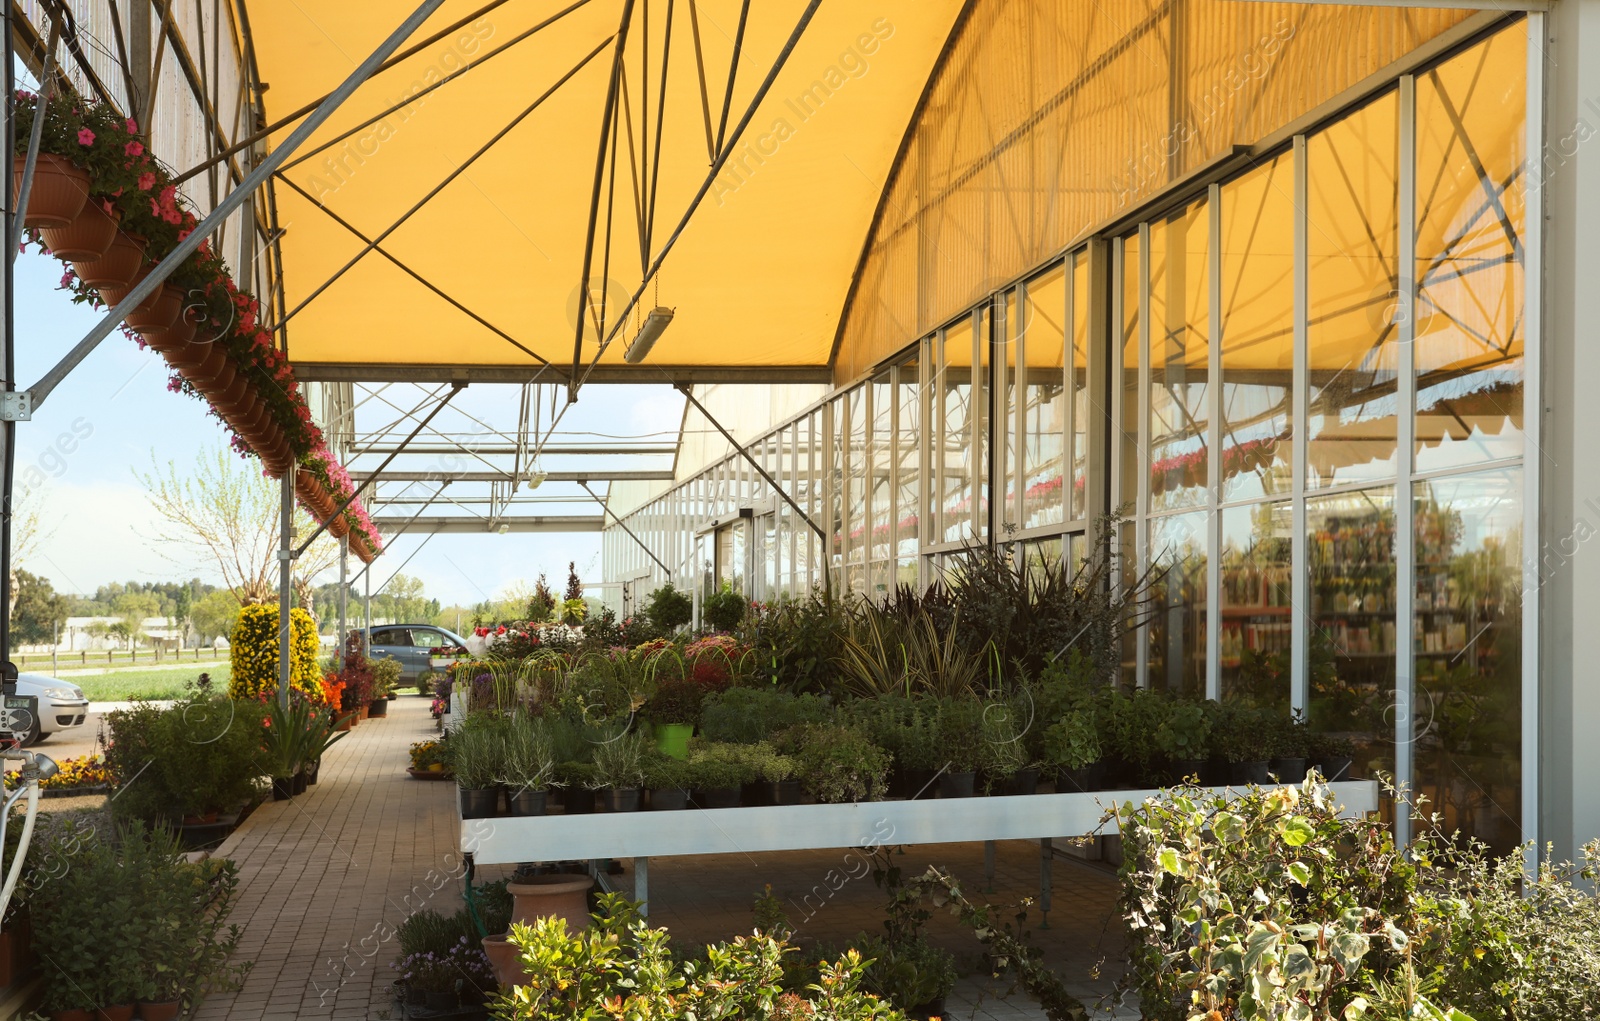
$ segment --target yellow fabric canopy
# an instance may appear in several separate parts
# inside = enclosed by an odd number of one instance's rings
[[[553,383],[570,371],[591,200],[615,44],[626,0],[590,0],[567,12],[568,0],[510,0],[375,77],[351,97],[296,158],[472,63],[473,69],[285,171],[275,190],[282,245],[290,356],[311,375],[318,364],[537,367],[544,358],[555,365],[542,379]],[[659,379],[658,366],[826,367],[850,283],[902,136],[962,6],[961,0],[892,0],[868,9],[838,2],[822,4],[653,283],[599,360],[618,366],[643,314],[660,304],[677,315],[638,371]],[[723,111],[742,5],[736,0],[633,0],[617,98],[616,171],[607,157],[589,277],[595,302],[606,294],[608,330],[707,176],[714,136],[731,134],[806,8],[802,0],[751,2],[725,124]],[[270,118],[280,116],[332,90],[396,25],[409,5],[367,0],[311,5],[255,2],[247,6]],[[365,244],[329,212],[374,239],[569,73],[539,105],[387,238],[350,269],[316,294]],[[482,9],[486,0],[448,0],[411,42]],[[585,365],[600,351],[592,316],[582,340]],[[397,265],[397,261],[491,325],[482,324]],[[519,42],[515,37],[560,13],[554,22]]]

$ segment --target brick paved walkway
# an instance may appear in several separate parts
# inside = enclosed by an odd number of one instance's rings
[[[284,1021],[291,1018],[385,1019],[394,1016],[390,994],[395,946],[392,930],[411,912],[425,906],[449,913],[461,905],[453,784],[416,782],[405,774],[408,744],[433,734],[426,698],[405,695],[391,704],[389,718],[364,722],[327,754],[320,783],[304,796],[260,806],[216,853],[239,862],[241,895],[232,920],[244,929],[240,955],[256,962],[241,991],[209,999],[195,1015],[201,1019]],[[801,898],[834,869],[861,874],[860,865],[844,863],[842,850],[652,859],[651,920],[669,927],[678,946],[727,938],[749,930],[751,900],[767,883],[788,906],[802,942],[841,943],[859,931],[881,932],[883,896],[867,877],[850,881],[819,910],[800,909]],[[1034,939],[1087,1002],[1109,989],[1109,978],[1091,979],[1091,967],[1103,957],[1114,970],[1122,945],[1112,917],[1115,879],[1096,866],[1059,860],[1054,867],[1054,901],[1047,931],[1033,915]],[[965,975],[948,1005],[947,1017],[991,1021],[1038,1021],[1043,1013],[1020,991],[1002,1000],[978,967],[978,945],[942,912],[929,925],[934,939],[952,951]],[[1037,845],[1008,841],[998,845],[995,904],[1037,894],[1039,861]],[[954,870],[972,896],[982,887],[982,843],[916,847],[900,861],[909,876],[933,862]],[[480,869],[479,880],[500,878],[507,868]],[[632,888],[630,873],[612,879],[625,891]]]

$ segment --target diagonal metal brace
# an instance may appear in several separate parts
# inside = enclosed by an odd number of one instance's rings
[[[417,426],[353,492],[347,499],[343,501],[328,520],[336,519],[370,486],[378,479],[382,472],[431,421],[434,417],[448,405],[455,395],[467,386],[466,382],[459,381],[452,383],[450,391],[428,414]],[[320,524],[302,544],[294,550],[294,556],[298,557],[327,529],[327,522]]]
[[[644,541],[639,538],[609,507],[606,501],[596,494],[589,486],[587,481],[579,480],[578,484],[600,505],[605,514],[609,516],[618,526],[643,549],[646,553],[666,574],[669,582],[673,575],[673,570],[659,558]]]

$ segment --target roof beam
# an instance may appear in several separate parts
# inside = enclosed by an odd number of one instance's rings
[[[547,447],[546,454],[552,456],[599,456],[612,455],[665,456],[675,453],[676,444],[663,444],[651,446],[625,445],[598,446],[584,445]],[[492,445],[464,442],[443,444],[413,444],[405,447],[404,453],[424,455],[443,455],[467,453],[488,456],[512,456],[516,446],[507,444]],[[352,457],[365,454],[378,455],[397,453],[398,445],[372,442],[364,445],[358,442],[352,445],[350,452]],[[608,478],[616,474],[602,471],[593,473],[584,473],[585,477]],[[552,473],[547,476],[553,480],[559,473]],[[496,473],[496,478],[503,478],[505,473]],[[392,477],[386,473],[385,478]]]
[[[409,531],[420,533],[481,534],[501,531],[523,533],[565,533],[598,532],[603,530],[605,519],[600,515],[560,515],[503,517],[492,526],[482,517],[446,516],[375,518],[373,523],[382,531],[409,523]]]
[[[629,471],[547,472],[544,482],[559,482],[572,483],[597,482],[672,481],[675,475],[669,470],[655,471]],[[445,478],[457,482],[484,482],[507,481],[512,477],[510,473],[491,472],[399,471],[387,471],[378,476],[378,482],[436,482]],[[351,474],[354,480],[363,481],[370,475],[357,472]]]
[[[535,381],[542,367],[534,365],[503,365],[295,362],[296,378],[310,382],[386,383],[401,382],[435,383],[462,380],[474,383],[500,383],[517,384]],[[832,384],[832,372],[828,365],[726,366],[639,366],[606,364],[594,367],[586,378],[586,383],[646,384],[650,385],[677,384]]]

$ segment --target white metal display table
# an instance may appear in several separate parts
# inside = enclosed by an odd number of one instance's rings
[[[990,845],[997,840],[1040,840],[1042,908],[1048,910],[1051,840],[1096,835],[1109,806],[1163,796],[1160,789],[831,804],[540,816],[461,820],[460,850],[473,865],[634,858],[636,899],[646,900],[649,857],[982,841]],[[1374,779],[1330,783],[1343,816],[1359,816],[1378,809],[1378,784]]]

